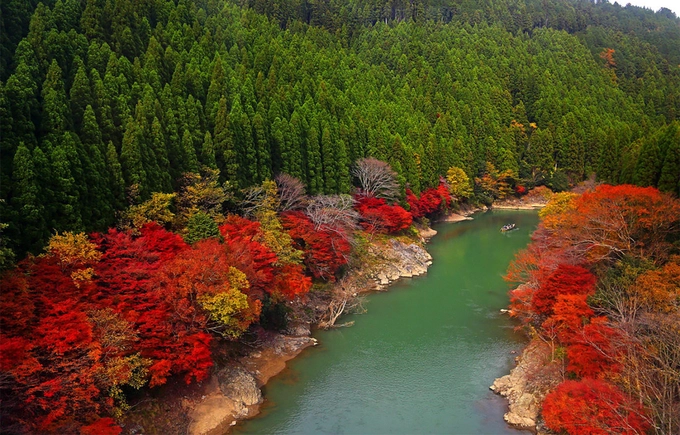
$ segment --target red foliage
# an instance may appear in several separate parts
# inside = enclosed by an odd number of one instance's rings
[[[291,300],[298,296],[306,294],[311,287],[312,283],[310,277],[304,275],[304,270],[302,265],[294,264],[290,264],[280,267],[276,274],[274,287],[277,294],[280,294]]]
[[[227,258],[229,263],[246,274],[250,285],[250,295],[259,299],[263,298],[266,293],[272,293],[274,289],[273,285],[275,273],[276,254],[257,240],[261,237],[260,224],[235,215],[230,215],[225,223],[219,229],[225,240]]]
[[[515,189],[515,193],[519,196],[522,196],[526,194],[527,192],[527,190],[525,186],[521,185],[516,185],[514,191]]]
[[[116,382],[127,383],[129,373],[118,379],[109,370],[125,358],[138,354],[151,361],[148,370],[151,386],[163,384],[170,375],[183,374],[187,382],[205,379],[213,363],[210,348],[213,337],[207,332],[208,318],[196,301],[198,296],[224,290],[229,284],[230,267],[234,266],[246,274],[251,287],[242,289],[248,296],[254,315],[244,317],[244,322],[251,322],[259,315],[260,299],[265,293],[290,298],[306,293],[312,285],[300,264],[277,265],[277,256],[260,242],[262,234],[258,223],[231,216],[221,228],[226,243],[211,238],[189,247],[179,235],[171,233],[154,223],[149,223],[136,232],[111,229],[105,234],[92,234],[91,239],[101,253],[101,261],[93,263],[93,279],[75,282],[68,269],[60,266],[57,256],[29,257],[0,279],[0,368],[2,379],[3,424],[8,423],[20,431],[37,433],[50,432],[119,434],[120,429],[111,418],[101,418],[116,404],[106,393]],[[341,265],[350,248],[348,242],[334,234],[324,233],[311,240],[318,258],[311,258],[311,262],[330,262]],[[326,258],[331,254],[340,256],[341,260]]]
[[[620,333],[615,329],[606,325],[607,319],[603,317],[596,317],[580,331],[574,333],[570,340],[567,350],[568,364],[566,369],[581,377],[595,377],[604,373],[616,373],[620,371],[619,357],[622,350],[615,345],[624,343]]]
[[[334,281],[341,268],[347,263],[351,248],[346,236],[342,230],[333,231],[329,229],[315,230],[312,222],[301,212],[287,212],[281,215],[282,224],[289,233],[297,245],[304,253],[304,262],[314,277]]]
[[[360,223],[365,230],[372,233],[396,233],[409,227],[412,223],[412,215],[400,206],[396,205],[387,205],[384,199],[372,197],[358,196],[356,198],[357,202],[355,206],[361,217]]]
[[[411,214],[414,219],[419,219],[425,216],[425,211],[420,209],[420,200],[410,189],[406,189],[406,201],[409,205],[409,210]]]
[[[113,419],[108,417],[106,418],[101,418],[90,424],[81,428],[79,432],[83,435],[118,435],[123,431],[116,423]]]
[[[531,304],[532,310],[536,313],[542,315],[549,315],[553,312],[553,307],[558,295],[581,294],[591,294],[594,292],[596,280],[595,276],[586,269],[580,266],[573,266],[564,264],[560,264],[557,268],[534,293],[532,297]]]
[[[190,249],[180,236],[167,231],[155,223],[149,223],[142,228],[139,235],[111,230],[107,234],[93,238],[103,252],[102,260],[95,269],[103,298],[102,305],[113,309],[132,325],[139,338],[136,348],[144,358],[151,358],[154,362],[150,368],[151,386],[163,384],[170,374],[185,373],[187,382],[194,378],[202,380],[209,374],[205,367],[211,365],[209,349],[210,336],[202,332],[199,324],[182,322],[175,308],[163,294],[155,290],[159,270],[180,254]],[[196,369],[195,364],[199,354],[204,357],[199,364],[203,371]]]
[[[637,403],[615,386],[600,380],[592,379],[584,379],[580,381],[566,381],[561,384],[545,398],[542,411],[547,427],[556,432],[564,432],[574,435],[638,434],[647,432],[649,426],[644,417],[643,411]]]
[[[426,216],[431,217],[446,210],[451,206],[452,200],[448,187],[442,179],[437,188],[429,188],[422,192],[419,199],[409,188],[406,192],[406,200],[410,207],[410,211],[412,216],[417,219]]]
[[[588,305],[586,301],[588,296],[587,294],[562,294],[557,296],[557,300],[553,306],[553,315],[546,321],[550,321],[557,325],[559,333],[558,337],[561,343],[571,343],[574,339],[574,334],[580,331],[585,323],[594,315],[593,311]]]

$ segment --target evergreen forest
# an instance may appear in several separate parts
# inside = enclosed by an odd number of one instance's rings
[[[153,194],[179,191],[186,174],[218,169],[219,179],[237,199],[243,189],[285,173],[302,180],[309,194],[350,193],[354,181],[349,168],[358,158],[373,157],[391,164],[401,185],[417,193],[436,185],[451,166],[462,168],[470,179],[501,173],[529,188],[544,184],[559,191],[592,175],[608,183],[630,183],[678,193],[680,173],[680,20],[667,8],[657,12],[617,3],[563,0],[446,1],[442,0],[261,1],[185,0],[7,0],[0,7],[0,70],[1,206],[4,244],[21,258],[26,252],[39,253],[55,231],[101,231],[113,225],[124,210],[148,200]],[[493,195],[476,186],[475,199],[490,202]]]
[[[117,435],[130,428],[131,410],[165,384],[202,382],[269,335],[288,330],[288,321],[329,328],[358,301],[363,269],[383,246],[422,242],[417,229],[463,204],[471,208],[518,196],[547,205],[528,249],[518,254],[506,277],[520,286],[510,293],[511,312],[524,330],[551,347],[551,365],[560,367],[564,382],[546,397],[542,410],[546,425],[558,433],[677,433],[680,426],[679,355],[680,269],[680,20],[668,8],[655,11],[603,1],[559,0],[1,0],[0,13],[0,433],[72,433]],[[566,192],[585,180],[590,191]]]

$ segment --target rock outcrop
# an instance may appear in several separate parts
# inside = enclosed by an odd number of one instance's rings
[[[426,273],[428,268],[432,263],[432,258],[428,252],[421,246],[415,243],[408,244],[396,239],[391,239],[386,247],[381,254],[384,259],[372,272],[372,276],[379,288],[380,289],[401,278],[408,278]]]
[[[237,421],[251,417],[259,412],[259,406],[264,401],[260,388],[273,376],[277,374],[285,368],[285,363],[296,356],[307,347],[315,345],[317,340],[308,336],[296,337],[274,334],[261,350],[255,350],[237,362],[221,369],[211,377],[206,394],[189,410],[188,415],[191,421],[187,431],[189,435],[221,435],[227,432],[229,427],[234,425]]]
[[[519,428],[532,430],[540,434],[546,434],[539,424],[541,404],[547,393],[560,382],[559,363],[555,362],[549,362],[551,357],[549,346],[537,339],[533,339],[522,354],[517,359],[517,366],[511,370],[511,374],[496,379],[490,389],[496,393],[506,397],[509,403],[509,411],[503,416],[506,422]]]

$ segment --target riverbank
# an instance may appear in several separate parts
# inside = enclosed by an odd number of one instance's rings
[[[125,418],[125,434],[155,433],[185,433],[195,435],[218,435],[228,433],[231,427],[241,421],[257,415],[264,400],[260,389],[272,377],[284,370],[288,361],[297,356],[307,348],[316,344],[310,336],[313,325],[329,328],[340,326],[335,324],[343,313],[361,312],[362,293],[384,290],[392,283],[402,278],[420,275],[426,272],[433,260],[423,245],[437,232],[428,227],[422,227],[409,237],[372,236],[364,245],[362,259],[345,278],[319,291],[312,291],[304,302],[298,301],[290,306],[292,320],[285,335],[260,331],[257,341],[248,346],[231,346],[238,349],[222,351],[210,378],[202,383],[187,386],[180,381],[162,388],[156,393],[135,403],[135,411]],[[469,214],[480,210],[466,210],[446,222],[470,220]]]
[[[422,227],[410,237],[373,236],[367,243],[361,263],[354,266],[351,273],[320,291],[310,293],[305,301],[297,301],[289,305],[291,322],[284,334],[262,331],[257,334],[257,340],[248,347],[244,346],[233,349],[222,349],[209,380],[185,386],[181,381],[175,380],[133,402],[133,410],[124,417],[122,423],[125,434],[166,433],[184,433],[192,435],[220,435],[228,433],[237,422],[257,415],[264,400],[260,389],[272,378],[286,368],[286,362],[294,358],[307,348],[316,345],[316,340],[310,336],[313,327],[330,328],[347,325],[335,325],[343,313],[361,311],[361,298],[363,293],[385,290],[390,284],[400,279],[424,274],[433,261],[423,244],[438,232],[428,227]]]
[[[490,387],[491,390],[507,399],[509,407],[508,411],[504,416],[504,420],[509,424],[520,429],[530,430],[540,435],[548,435],[550,432],[543,428],[540,415],[541,405],[547,393],[558,385],[562,381],[561,363],[552,359],[552,355],[548,345],[537,338],[533,338],[526,347],[520,356],[516,358],[516,365],[509,374],[496,379]]]
[[[191,421],[186,432],[191,435],[217,435],[226,433],[238,421],[256,416],[264,399],[259,389],[271,378],[284,370],[287,361],[297,356],[306,348],[317,343],[311,336],[310,322],[292,322],[286,335],[277,334],[226,368],[212,375],[210,393],[187,410],[187,418]],[[332,296],[328,299],[311,297],[311,305],[318,314],[312,323],[319,327],[331,328],[336,326],[335,321],[346,311],[353,307],[360,307],[358,300],[362,293],[384,289],[393,282],[404,277],[412,277],[426,273],[432,259],[423,246],[424,241],[437,233],[430,228],[422,228],[419,242],[404,238],[378,238],[368,245],[367,256],[370,260],[363,263],[361,267],[333,285],[326,293]]]
[[[525,429],[541,435],[551,434],[543,426],[540,414],[541,405],[547,393],[562,381],[561,364],[553,359],[548,345],[537,338],[533,338],[516,360],[516,365],[509,374],[495,380],[490,389],[508,400],[508,412],[504,414],[504,420],[509,424],[520,429]],[[547,196],[539,199],[533,198],[528,201],[515,199],[494,204],[493,209],[536,210],[545,206],[548,200]]]

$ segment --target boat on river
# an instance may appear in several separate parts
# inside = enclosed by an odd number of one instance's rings
[[[516,229],[516,224],[512,223],[511,223],[504,225],[500,230],[501,232],[505,232],[510,231]]]

